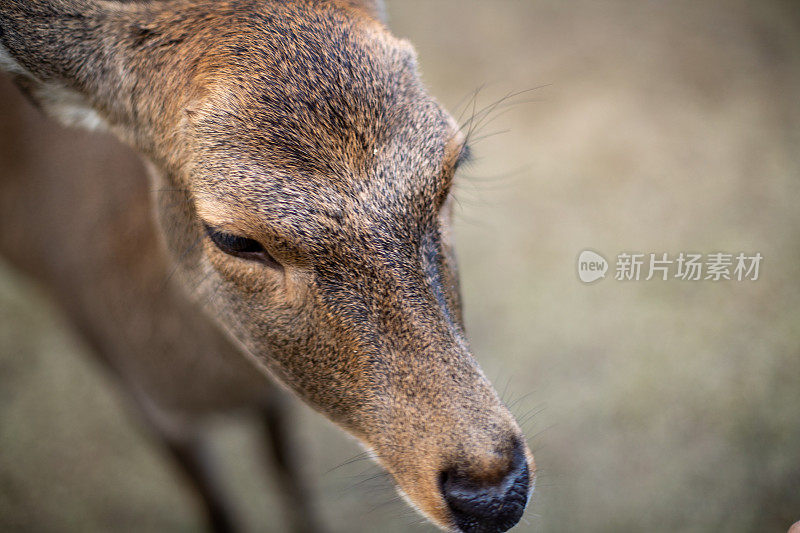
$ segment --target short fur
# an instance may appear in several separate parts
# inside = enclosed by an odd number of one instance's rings
[[[155,194],[160,238],[146,232],[124,249],[116,245],[100,262],[116,289],[144,276],[153,293],[164,271],[189,299],[172,294],[167,309],[180,309],[180,317],[196,315],[198,307],[240,348],[241,361],[225,361],[234,390],[238,381],[248,384],[238,391],[207,400],[221,408],[255,400],[268,388],[259,380],[266,371],[373,450],[412,504],[442,528],[457,527],[441,495],[440,472],[453,469],[490,482],[506,471],[514,445],[525,445],[520,430],[471,355],[462,320],[456,264],[450,242],[451,181],[465,141],[452,118],[424,90],[416,71],[415,52],[407,42],[393,38],[383,23],[379,4],[359,1],[295,0],[290,2],[260,0],[131,2],[88,0],[0,0],[0,63],[33,100],[66,123],[107,127],[150,161],[151,188],[170,194]],[[168,390],[176,385],[168,380],[159,380],[152,357],[140,353],[169,353],[190,328],[197,335],[189,342],[200,353],[204,342],[218,346],[219,357],[235,358],[228,341],[191,324],[204,324],[201,318],[176,319],[180,330],[153,334],[140,347],[110,356],[111,363],[143,400],[159,413],[198,413],[198,400]],[[224,254],[206,235],[206,226],[258,241],[283,266],[280,268]],[[129,321],[135,314],[163,317],[173,311],[118,308],[118,320]],[[19,253],[12,238],[4,236],[3,252],[13,256]],[[97,303],[90,298],[75,305],[80,316]],[[526,446],[529,472],[535,464]],[[160,302],[163,296],[132,300]],[[125,335],[135,336],[135,323]]]

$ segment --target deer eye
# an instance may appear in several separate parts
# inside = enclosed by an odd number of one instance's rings
[[[245,259],[261,262],[274,268],[282,268],[282,265],[269,254],[263,246],[258,241],[218,230],[207,225],[205,227],[208,236],[212,241],[220,250],[229,255]]]

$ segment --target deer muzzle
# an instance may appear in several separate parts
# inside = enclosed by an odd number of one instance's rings
[[[515,420],[471,358],[467,354],[453,362],[442,356],[439,369],[423,368],[420,373],[401,376],[402,387],[394,387],[374,411],[373,431],[365,439],[383,464],[392,474],[409,502],[438,525],[447,530],[468,533],[493,533],[506,531],[518,523],[523,514],[534,486],[535,466],[532,455]]]

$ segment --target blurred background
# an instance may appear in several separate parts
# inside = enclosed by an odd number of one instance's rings
[[[795,1],[558,1],[396,0],[388,5],[392,30],[416,44],[424,80],[437,98],[462,120],[511,93],[530,90],[506,101],[474,137],[476,160],[459,177],[457,241],[469,331],[477,358],[524,426],[540,468],[535,499],[516,531],[671,531],[780,532],[800,518],[800,149],[800,5]],[[169,461],[144,430],[125,399],[39,287],[0,260],[0,531],[196,531],[201,528],[196,507]],[[347,462],[361,452],[351,439],[307,408],[297,405],[301,449],[323,514],[334,532],[433,531],[396,497],[388,480],[366,461]],[[589,247],[613,262],[619,252],[759,252],[764,256],[758,281],[601,281],[587,286],[576,278],[576,256]],[[263,475],[251,420],[221,420],[214,428],[213,446],[223,462],[225,479],[252,531],[283,531],[274,481]]]

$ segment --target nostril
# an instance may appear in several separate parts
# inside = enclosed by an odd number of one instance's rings
[[[488,483],[481,481],[474,476],[461,473],[457,467],[441,472],[439,479],[441,491],[458,528],[465,533],[502,533],[514,526],[521,518],[528,500],[529,476],[526,458],[520,446],[515,447],[505,475],[501,475],[499,481]]]

